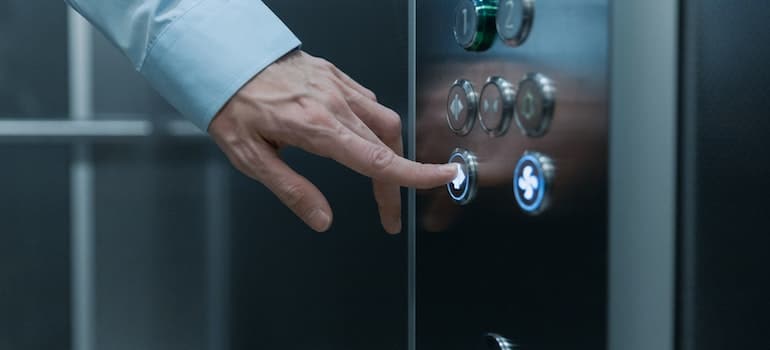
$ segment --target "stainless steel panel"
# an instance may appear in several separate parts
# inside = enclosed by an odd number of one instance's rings
[[[416,235],[416,349],[476,349],[484,334],[491,332],[504,336],[524,349],[602,349],[606,343],[607,176],[609,3],[604,0],[536,1],[534,22],[527,40],[519,47],[506,46],[498,37],[488,51],[468,52],[458,46],[451,35],[456,1],[425,0],[416,2],[416,159],[425,162],[446,162],[453,149],[460,146],[475,153],[478,159],[478,191],[475,201],[460,207],[449,199],[446,188],[417,192]],[[450,84],[457,79],[469,79],[479,92],[489,76],[499,76],[515,84],[528,73],[541,73],[550,79],[556,88],[553,121],[545,134],[539,137],[526,136],[513,122],[505,135],[492,138],[477,125],[467,136],[456,136],[446,125],[446,107]],[[553,159],[556,167],[550,208],[538,215],[528,215],[519,208],[514,197],[514,167],[526,151],[539,152]]]
[[[612,9],[611,34],[611,65],[610,196],[609,283],[608,349],[613,350],[674,349],[674,266],[676,218],[676,170],[678,81],[678,2],[663,0],[645,1],[614,1]]]

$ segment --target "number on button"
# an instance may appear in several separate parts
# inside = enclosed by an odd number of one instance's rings
[[[508,7],[508,15],[505,21],[505,27],[508,29],[513,29],[515,25],[514,20],[515,16],[514,15],[515,6],[513,0],[507,0],[505,4],[506,7]]]

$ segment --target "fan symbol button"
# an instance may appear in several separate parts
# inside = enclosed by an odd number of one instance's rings
[[[514,171],[513,182],[513,189],[516,201],[519,206],[525,213],[533,215],[539,214],[549,206],[549,194],[555,170],[553,162],[549,157],[537,152],[533,152],[527,151],[518,161]]]
[[[536,192],[540,186],[540,182],[537,176],[533,176],[534,171],[532,166],[526,165],[522,171],[522,175],[518,179],[518,185],[522,192],[523,190],[523,196],[525,200],[530,201],[534,198]]]

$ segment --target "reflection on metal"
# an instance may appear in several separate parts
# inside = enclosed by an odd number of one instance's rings
[[[508,339],[498,334],[492,333],[487,333],[484,337],[484,345],[483,350],[513,350],[518,347]]]
[[[408,269],[407,282],[407,301],[408,305],[407,312],[407,350],[416,350],[416,192],[415,188],[411,187],[408,190],[407,216],[407,242]],[[408,0],[408,124],[407,128],[408,136],[406,144],[408,159],[416,160],[416,53],[416,0]]]
[[[95,342],[94,237],[93,168],[90,145],[76,142],[73,146],[73,154],[70,171],[71,258],[72,288],[72,349],[77,350],[91,350],[95,348]],[[92,114],[92,84],[91,40],[92,36],[90,25],[81,17],[70,9],[68,15],[70,94],[69,98],[70,112],[74,119],[85,119]]]
[[[679,348],[675,345],[676,329],[675,304],[677,200],[677,147],[679,60],[679,2],[660,0],[643,1],[613,1],[611,19],[611,102],[609,216],[608,341],[607,350],[669,350]],[[647,25],[650,18],[655,18],[655,26]],[[645,69],[638,68],[641,62]],[[655,188],[650,186],[651,178]]]

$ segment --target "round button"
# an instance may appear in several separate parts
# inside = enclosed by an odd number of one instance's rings
[[[529,136],[536,137],[544,135],[547,131],[553,117],[555,106],[555,88],[550,79],[539,73],[529,73],[519,82],[516,100],[515,114],[516,123],[523,133]]]
[[[534,8],[535,4],[534,0],[501,0],[499,9],[496,18],[496,26],[498,34],[505,43],[510,46],[515,47],[522,45],[526,40],[531,30],[534,19]]]
[[[501,77],[494,76],[488,78],[486,83],[482,89],[480,97],[479,120],[482,129],[488,134],[493,137],[502,136],[508,130],[513,114],[516,92],[514,86]]]
[[[451,130],[460,136],[468,134],[474,126],[475,116],[477,112],[478,97],[472,84],[466,80],[461,79],[454,82],[449,93],[447,103],[447,122]]]
[[[458,169],[456,178],[447,184],[447,190],[452,200],[458,204],[463,205],[467,204],[472,201],[476,194],[477,178],[477,161],[475,156],[468,150],[457,148],[453,152],[449,159],[448,163],[453,164],[457,164]]]
[[[455,18],[453,31],[456,42],[467,51],[482,51],[488,49],[494,41],[495,22],[495,18],[497,10],[497,0],[460,0],[455,10]]]
[[[532,215],[539,214],[549,207],[549,193],[552,183],[555,171],[555,166],[550,158],[540,153],[534,152],[525,152],[518,162],[514,170],[513,183],[515,198],[520,208],[525,212]]]

